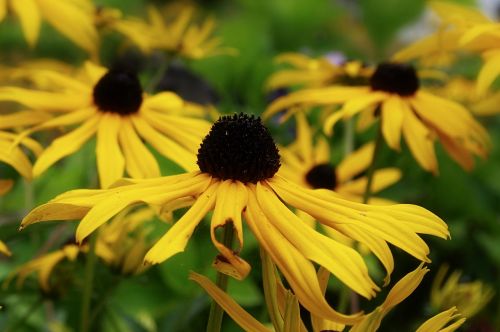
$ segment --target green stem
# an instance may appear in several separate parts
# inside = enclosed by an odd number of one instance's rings
[[[344,133],[344,156],[346,157],[352,153],[354,149],[354,125],[353,120],[354,119],[350,118],[344,121],[345,126],[344,127],[345,130]]]
[[[363,197],[363,204],[367,204],[372,194],[372,184],[376,167],[376,162],[377,156],[383,143],[383,137],[382,132],[380,124],[375,142],[375,145],[371,162],[369,167],[367,171],[367,182],[365,190]]]
[[[25,179],[23,180],[24,188],[24,207],[26,211],[26,214],[30,212],[33,209],[34,205],[34,187],[33,182]]]
[[[87,332],[89,329],[91,321],[90,320],[90,307],[93,288],[94,275],[96,260],[95,248],[98,234],[97,233],[93,233],[90,238],[90,242],[89,251],[87,255],[87,259],[85,267],[84,286],[82,299],[81,310],[80,332]]]
[[[43,297],[39,297],[28,309],[21,317],[21,318],[9,328],[6,329],[6,332],[13,332],[18,331],[20,327],[24,325],[31,315],[36,311],[37,307],[43,303]]]
[[[221,328],[224,311],[217,303],[216,301],[212,301],[210,311],[206,332],[220,332]],[[231,250],[234,238],[234,230],[232,225],[233,224],[229,223],[224,226],[223,242],[224,246],[225,246]],[[224,274],[220,272],[217,272],[216,281],[216,285],[222,290],[226,292],[229,278],[228,275]]]

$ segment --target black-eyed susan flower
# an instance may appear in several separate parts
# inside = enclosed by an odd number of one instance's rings
[[[470,170],[474,164],[473,156],[486,157],[490,144],[487,132],[470,114],[468,110],[458,103],[433,95],[421,89],[419,79],[414,68],[407,65],[396,63],[383,63],[378,65],[370,80],[370,85],[355,87],[334,86],[322,88],[302,90],[291,94],[276,101],[267,109],[265,116],[269,116],[280,110],[295,105],[343,105],[341,109],[329,115],[324,124],[324,130],[330,135],[334,124],[342,118],[349,118],[359,113],[370,114],[373,119],[379,114],[381,131],[388,145],[393,149],[399,151],[402,134],[417,162],[426,170],[437,173],[438,167],[434,149],[434,141],[438,139],[450,156],[456,160],[463,168]]]
[[[152,48],[161,50],[187,58],[198,59],[221,54],[235,54],[235,50],[227,47],[223,47],[221,39],[212,35],[216,26],[213,18],[206,19],[201,23],[196,23],[193,19],[195,12],[194,6],[178,4],[173,7],[167,7],[162,11],[157,8],[150,6],[148,9],[149,25],[151,42]]]
[[[153,264],[162,262],[184,250],[195,228],[209,211],[213,211],[210,228],[212,241],[221,255],[219,267],[223,272],[241,279],[248,274],[250,267],[238,254],[243,244],[242,214],[252,232],[286,278],[301,304],[316,315],[348,324],[356,322],[361,314],[348,315],[340,314],[330,307],[324,298],[316,278],[316,272],[313,262],[323,266],[354,291],[367,298],[373,297],[378,287],[370,278],[367,267],[358,252],[315,231],[298,218],[286,205],[302,210],[321,222],[362,243],[377,243],[388,248],[387,241],[423,261],[428,261],[429,248],[417,234],[422,233],[445,238],[449,235],[446,223],[425,209],[411,205],[371,206],[345,200],[330,191],[305,189],[279,176],[280,157],[272,137],[258,118],[243,114],[221,117],[212,127],[200,146],[197,157],[199,171],[153,179],[132,179],[110,189],[70,191],[33,210],[22,222],[21,228],[40,221],[82,219],[76,231],[76,240],[80,242],[115,215],[133,204],[144,203],[165,210],[174,210],[182,207],[191,206],[184,214],[146,254],[145,261]],[[222,226],[234,227],[238,245],[234,251],[219,241],[216,230]]]
[[[64,0],[26,0],[22,1],[12,0],[0,0],[0,22],[4,19],[9,10],[19,19],[26,41],[33,47],[37,43],[43,18],[45,20],[57,30],[77,45],[92,54],[96,54],[98,35],[93,23],[93,3],[89,0],[66,1]]]
[[[453,306],[458,308],[459,312],[465,317],[470,318],[484,308],[493,297],[494,293],[493,289],[489,286],[480,281],[473,281],[467,282],[461,280],[462,273],[459,271],[454,271],[446,278],[445,278],[449,268],[447,265],[442,265],[439,269],[437,274],[433,282],[431,292],[431,304],[434,309],[439,311]]]
[[[329,142],[323,137],[319,135],[314,143],[313,130],[309,125],[303,113],[297,113],[297,131],[296,140],[292,145],[280,149],[282,160],[281,174],[286,178],[295,182],[306,188],[317,189],[323,188],[333,190],[351,200],[362,202],[367,183],[367,177],[360,175],[367,170],[372,160],[374,149],[374,143],[372,142],[364,145],[354,152],[347,156],[335,166],[331,162]],[[401,172],[396,168],[386,168],[375,171],[371,192],[376,193],[397,182],[401,177]],[[374,204],[387,204],[391,202],[371,196],[369,203]]]
[[[144,93],[136,75],[130,72],[118,69],[106,70],[87,61],[84,70],[86,80],[74,78],[52,72],[41,71],[34,74],[51,80],[58,91],[43,91],[12,87],[0,87],[0,101],[15,101],[35,110],[42,110],[52,114],[53,118],[30,128],[24,135],[37,131],[61,127],[79,126],[54,140],[40,156],[34,166],[33,172],[35,177],[42,173],[57,161],[75,152],[93,136],[97,137],[96,151],[97,165],[101,186],[106,188],[126,173],[133,178],[155,177],[160,175],[157,161],[142,140],[148,143],[160,153],[187,170],[193,170],[197,167],[195,155],[201,139],[209,130],[211,124],[199,117],[201,111],[185,108],[183,100],[173,93],[164,92],[151,96]]]
[[[267,89],[272,90],[299,85],[305,87],[320,87],[337,83],[349,85],[360,85],[366,83],[373,69],[366,66],[360,61],[343,61],[340,63],[335,63],[327,56],[316,58],[312,58],[304,54],[298,53],[285,53],[276,57],[275,62],[278,64],[287,64],[293,67],[290,69],[283,69],[271,75],[266,84]]]

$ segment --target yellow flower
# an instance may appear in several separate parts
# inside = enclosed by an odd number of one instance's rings
[[[135,45],[144,53],[149,53],[151,49],[150,26],[142,19],[134,17],[130,17],[124,18],[122,12],[115,8],[97,7],[95,13],[95,24],[98,29],[105,31],[114,31],[124,36]]]
[[[276,174],[280,166],[278,151],[271,136],[259,119],[244,114],[220,117],[203,141],[198,152],[199,171],[153,179],[125,180],[122,185],[102,190],[77,190],[68,192],[33,210],[22,222],[21,228],[40,221],[81,219],[76,231],[76,240],[80,242],[115,215],[129,206],[139,203],[144,203],[166,211],[191,206],[187,211],[146,254],[145,261],[153,264],[162,262],[184,250],[194,230],[208,212],[213,210],[211,221],[211,233],[212,241],[222,256],[216,266],[225,273],[241,279],[248,274],[250,267],[238,254],[243,246],[242,214],[252,232],[280,269],[303,306],[316,315],[349,324],[359,319],[359,314],[349,316],[338,313],[327,304],[315,279],[316,272],[313,262],[325,267],[347,286],[366,298],[371,298],[379,288],[369,277],[367,267],[358,252],[315,231],[298,218],[286,205],[302,210],[321,222],[362,243],[377,243],[390,252],[387,241],[422,261],[428,261],[429,248],[417,234],[429,234],[444,238],[449,236],[446,223],[425,209],[411,205],[371,206],[345,200],[330,191],[305,189]],[[216,230],[222,226],[234,227],[238,245],[236,249],[229,248],[219,241]]]
[[[460,315],[455,307],[454,307],[442,312],[431,318],[425,322],[418,328],[416,332],[454,332],[464,323],[466,319],[462,318],[458,319]],[[449,325],[448,324],[454,320],[456,320],[455,322]]]
[[[7,246],[4,242],[0,240],[0,253],[5,254],[3,255],[10,256],[11,254],[11,253]]]
[[[36,45],[39,35],[42,18],[77,45],[94,55],[97,52],[96,47],[98,38],[98,34],[94,27],[91,12],[93,5],[90,0],[74,0],[70,1],[64,0],[0,0],[0,22],[4,19],[8,10],[18,17],[25,37],[31,47]]]
[[[461,275],[461,271],[455,271],[450,274],[446,280],[445,279],[448,269],[447,264],[440,267],[433,282],[431,292],[431,305],[437,310],[441,310],[455,306],[463,316],[470,318],[483,309],[486,304],[492,299],[494,292],[490,286],[486,285],[480,281],[468,282],[460,282]]]
[[[101,186],[106,188],[126,173],[133,178],[155,177],[160,175],[159,167],[155,158],[142,142],[142,138],[159,152],[188,171],[196,169],[195,156],[201,138],[207,133],[210,126],[209,122],[199,118],[200,114],[192,114],[191,109],[185,108],[182,99],[172,93],[165,92],[150,96],[145,94],[136,75],[119,69],[107,70],[88,62],[85,66],[86,81],[51,72],[40,71],[33,74],[51,80],[59,91],[46,91],[32,90],[15,87],[0,87],[0,100],[17,102],[36,110],[41,110],[54,114],[53,118],[42,122],[28,130],[24,135],[40,130],[78,125],[76,129],[54,140],[40,156],[33,167],[34,177],[38,176],[57,161],[79,150],[82,145],[95,135],[97,139],[96,151],[98,172]]]
[[[222,47],[220,38],[212,36],[215,26],[215,20],[212,18],[205,19],[200,25],[193,23],[194,7],[189,6],[181,6],[169,11],[168,7],[163,11],[165,15],[159,10],[151,5],[148,9],[151,43],[153,48],[167,51],[187,58],[198,59],[221,54],[234,54],[235,50],[230,48]]]
[[[321,188],[333,190],[351,200],[362,202],[367,180],[366,176],[354,178],[369,168],[373,155],[374,149],[374,143],[366,144],[345,158],[338,165],[332,166],[330,158],[330,147],[325,137],[318,137],[314,145],[313,140],[313,133],[303,113],[298,113],[296,117],[297,123],[297,134],[296,141],[290,146],[280,149],[283,163],[280,172],[284,177],[297,183],[306,188],[317,189]],[[386,168],[375,171],[372,187],[373,194],[378,192],[397,182],[401,177],[401,171],[395,168]],[[376,204],[387,204],[393,202],[372,197],[369,203]]]
[[[266,89],[271,90],[298,85],[309,87],[319,87],[328,85],[335,82],[353,85],[358,85],[367,80],[371,73],[372,69],[363,65],[360,61],[348,61],[339,65],[334,64],[326,57],[322,57],[315,59],[299,53],[285,53],[276,57],[275,62],[279,64],[285,63],[294,67],[291,69],[283,69],[271,75],[266,84]]]
[[[70,261],[74,261],[77,257],[82,248],[74,244],[69,244],[58,250],[34,259],[20,266],[16,270],[12,271],[2,286],[6,288],[12,279],[17,276],[16,286],[21,288],[28,276],[34,272],[38,272],[38,282],[43,291],[49,292],[50,288],[49,278],[55,266],[64,259],[68,259]]]
[[[469,170],[474,166],[474,154],[485,158],[490,144],[487,132],[470,114],[468,110],[458,103],[433,95],[419,88],[420,84],[416,72],[413,67],[396,63],[381,63],[370,78],[370,85],[356,87],[334,86],[321,88],[301,90],[279,99],[272,103],[263,116],[268,117],[282,109],[286,109],[294,105],[344,105],[341,109],[332,113],[325,121],[324,130],[330,135],[335,123],[342,118],[349,118],[359,113],[373,118],[379,116],[382,134],[390,148],[400,151],[400,141],[402,133],[412,153],[421,166],[425,170],[437,173],[438,167],[434,149],[434,140],[439,139],[445,149],[464,169]]]

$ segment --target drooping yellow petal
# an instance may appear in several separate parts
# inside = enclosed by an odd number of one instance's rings
[[[148,263],[153,264],[157,264],[162,262],[174,255],[184,250],[195,228],[206,214],[213,208],[215,203],[219,184],[218,182],[214,182],[203,192],[200,195],[196,201],[192,206],[158,241],[147,253],[144,260]]]
[[[399,151],[400,149],[400,145],[401,129],[403,121],[404,116],[403,112],[407,110],[404,106],[400,105],[405,102],[400,98],[392,95],[389,99],[382,103],[382,118],[381,120],[382,132],[387,143],[392,149]]]
[[[417,162],[426,170],[438,174],[438,166],[434,148],[434,143],[430,132],[412,112],[405,112],[405,116],[403,122],[403,133],[405,140]]]
[[[323,319],[312,314],[311,315],[311,323],[314,332],[331,331],[333,332],[342,331],[345,329],[345,325],[335,322]],[[328,281],[330,277],[330,272],[326,269],[321,266],[318,270],[317,277],[321,288],[324,295],[328,285]]]
[[[245,218],[249,226],[261,245],[277,265],[290,285],[300,303],[309,311],[320,317],[342,323],[351,325],[360,319],[361,312],[353,315],[346,315],[338,312],[331,308],[324,298],[316,276],[316,272],[314,267],[311,262],[304,257],[270,222],[260,209],[259,204],[253,190],[249,194],[248,206],[244,213]]]
[[[400,170],[396,168],[383,168],[385,169],[380,169],[374,172],[371,188],[372,192],[376,193],[382,190],[395,183],[400,179],[402,174]],[[337,192],[341,194],[348,194],[363,195],[366,189],[367,185],[367,177],[362,177],[337,186]]]
[[[248,194],[245,185],[238,181],[226,180],[221,182],[218,189],[214,211],[211,221],[211,235],[212,241],[225,260],[231,269],[224,271],[239,280],[244,279],[250,271],[250,266],[242,259],[237,255],[243,246],[243,232],[241,214],[247,203],[247,198]],[[220,227],[233,227],[239,246],[237,249],[229,248],[217,239],[216,234],[216,229]]]
[[[478,75],[477,79],[477,83],[476,90],[479,95],[484,95],[490,86],[500,73],[500,50],[496,50],[487,53],[485,60],[485,62],[482,67]]]
[[[246,331],[265,332],[271,332],[271,331],[245,311],[245,310],[228,295],[215,285],[207,278],[197,273],[191,272],[189,276],[189,279],[194,281],[200,285],[224,310],[238,325]]]
[[[130,118],[122,118],[122,125],[118,136],[120,144],[122,148],[125,159],[125,166],[128,174],[135,178],[160,177],[160,170],[155,158],[150,151],[146,148],[137,134],[133,126]]]
[[[121,130],[122,124],[122,120],[120,115],[111,113],[103,113],[101,117],[97,131],[96,155],[97,165],[101,188],[107,188],[114,182],[123,176],[125,167],[125,160],[120,148],[118,140],[118,136]]]
[[[98,35],[93,23],[93,12],[85,10],[72,1],[60,1],[40,0],[39,3],[41,12],[44,18],[62,34],[68,38],[73,42],[94,56],[96,55],[97,47]]]
[[[455,331],[465,322],[466,318],[461,318],[446,327],[445,326],[454,320],[460,317],[460,314],[455,306],[449,309],[436,315],[425,322],[418,328],[416,332],[451,332]]]
[[[18,146],[13,146],[11,141],[6,141],[0,140],[0,161],[8,164],[14,168],[20,174],[27,179],[32,179],[32,171],[31,164],[29,160],[23,152]]]
[[[93,136],[97,129],[100,117],[96,116],[91,118],[71,132],[54,140],[44,152],[40,155],[33,168],[33,175],[36,177],[43,173],[47,169],[56,162],[62,158],[75,152],[87,141]]]
[[[327,237],[316,231],[308,226],[283,204],[270,189],[258,183],[256,189],[257,199],[262,210],[267,218],[289,243],[295,247],[304,257],[313,261],[325,267],[345,284],[358,293],[368,299],[373,297],[378,288],[368,275],[368,270],[361,256],[353,249]]]
[[[0,240],[0,253],[1,253],[7,256],[11,256],[11,252],[10,251],[4,242]]]
[[[36,1],[34,0],[20,0],[18,1],[10,1],[10,5],[12,10],[19,19],[22,27],[23,33],[30,46],[34,47],[38,39],[40,28],[41,23],[40,10]]]
[[[366,170],[371,163],[373,156],[375,144],[373,142],[369,142],[350,154],[346,157],[337,165],[336,170],[337,181],[342,184],[343,184],[354,178],[358,174]]]
[[[197,169],[196,161],[196,157],[194,153],[190,152],[166,136],[160,133],[140,117],[131,117],[135,128],[141,137],[142,137],[149,143],[159,152],[179,165],[187,171],[193,171]]]

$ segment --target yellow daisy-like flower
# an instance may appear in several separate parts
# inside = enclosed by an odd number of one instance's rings
[[[291,69],[283,69],[271,75],[267,82],[266,87],[269,90],[298,85],[309,87],[317,87],[329,85],[335,82],[353,85],[359,85],[367,82],[372,70],[371,68],[364,66],[362,62],[358,61],[348,61],[338,65],[333,63],[328,57],[323,57],[315,59],[299,53],[285,53],[276,57],[275,62],[279,64],[285,63],[294,67]]]
[[[153,48],[167,51],[187,58],[198,59],[221,54],[234,54],[236,50],[221,46],[222,43],[220,38],[212,36],[215,26],[215,19],[209,18],[199,25],[193,22],[194,8],[191,6],[182,6],[173,11],[165,9],[165,16],[162,12],[156,8],[151,6],[148,9],[151,43]]]
[[[62,91],[42,91],[11,87],[0,87],[0,100],[17,102],[36,110],[42,110],[55,116],[51,119],[43,122],[27,131],[25,135],[35,131],[80,124],[77,128],[53,141],[37,160],[33,169],[34,177],[38,176],[57,161],[75,152],[93,136],[97,136],[96,152],[97,164],[101,187],[107,187],[124,175],[125,171],[133,178],[155,177],[160,175],[159,167],[154,156],[143,143],[142,138],[159,152],[188,171],[196,168],[195,155],[201,139],[208,131],[210,127],[209,122],[199,118],[200,114],[189,114],[191,109],[184,108],[184,102],[176,94],[165,92],[150,96],[145,94],[136,75],[119,69],[107,69],[86,62],[85,72],[89,80],[84,81],[52,72],[42,72],[37,74],[51,79],[56,87],[65,87]]]
[[[240,114],[221,117],[213,126],[198,150],[198,171],[155,179],[128,180],[113,188],[101,190],[77,190],[68,192],[33,210],[22,222],[21,228],[40,221],[82,219],[76,231],[76,240],[80,242],[115,215],[129,206],[139,203],[145,203],[165,211],[191,206],[188,210],[146,254],[145,262],[159,263],[184,250],[194,230],[208,212],[213,210],[211,225],[212,241],[222,256],[216,266],[225,273],[241,279],[248,274],[250,266],[237,255],[243,245],[242,213],[251,230],[286,278],[303,306],[321,317],[333,319],[350,325],[359,319],[360,314],[344,315],[337,312],[327,304],[315,279],[316,271],[313,262],[325,267],[349,287],[366,298],[371,298],[379,288],[369,277],[367,267],[358,252],[315,231],[298,218],[285,204],[304,211],[326,225],[361,243],[376,243],[390,252],[387,241],[423,261],[428,261],[429,248],[417,234],[429,234],[444,238],[449,236],[446,223],[425,209],[411,205],[371,206],[345,200],[330,191],[305,189],[276,174],[280,166],[280,157],[272,137],[258,118]],[[238,244],[236,251],[227,247],[218,239],[216,230],[224,226],[234,228]]]
[[[431,292],[431,305],[437,310],[441,310],[452,306],[456,306],[461,314],[469,318],[473,316],[481,310],[493,298],[494,292],[490,286],[486,285],[480,281],[468,282],[460,282],[461,275],[461,271],[453,271],[445,281],[445,277],[448,271],[448,266],[443,264],[439,269],[437,274],[433,282]]]
[[[97,53],[96,44],[97,46],[98,35],[93,23],[93,18],[91,14],[93,6],[91,0],[0,0],[0,22],[4,19],[9,10],[18,17],[25,37],[30,46],[34,46],[37,43],[42,21],[42,17],[44,19],[57,30],[64,35],[74,43],[93,55]]]
[[[7,246],[4,242],[0,240],[0,253],[5,255],[10,257],[11,253]]]
[[[384,317],[395,307],[413,293],[429,270],[420,265],[417,269],[409,273],[396,283],[389,292],[384,302],[369,314],[363,316],[361,320],[353,325],[348,331],[353,332],[373,332],[377,331]],[[239,326],[248,331],[270,332],[271,330],[258,321],[247,312],[227,294],[220,289],[207,278],[195,273],[191,273],[189,278],[201,286],[226,312]],[[295,296],[285,289],[279,280],[273,278],[277,281],[274,289],[275,297],[268,301],[276,304],[277,312],[270,312],[270,316],[279,316],[273,322],[276,331],[306,331],[300,316],[300,311]],[[417,332],[450,332],[454,331],[464,323],[466,319],[462,317],[442,331],[442,329],[447,323],[460,317],[455,307],[432,318],[419,327]],[[337,322],[324,319],[311,314],[312,332],[337,331],[345,331],[345,325]],[[328,271],[320,269],[317,278],[325,290],[329,276]]]
[[[264,116],[268,117],[282,109],[286,109],[294,105],[344,105],[341,109],[332,113],[325,121],[324,131],[331,135],[333,126],[342,118],[349,118],[358,113],[368,114],[372,117],[380,116],[380,123],[382,134],[391,149],[400,151],[401,133],[414,156],[424,170],[438,173],[438,167],[434,149],[434,140],[439,139],[446,151],[466,170],[472,169],[474,165],[474,154],[485,158],[490,145],[488,133],[470,114],[468,110],[458,103],[433,95],[419,88],[419,80],[413,67],[396,63],[383,63],[378,66],[371,77],[369,86],[350,87],[338,86],[302,90],[281,98],[272,103],[266,111]]]
[[[345,158],[338,165],[332,166],[330,158],[330,147],[325,137],[318,137],[315,145],[312,131],[303,113],[298,113],[296,117],[297,123],[297,139],[290,147],[280,149],[282,160],[281,174],[286,178],[295,182],[306,188],[317,189],[323,188],[333,190],[351,200],[362,202],[367,183],[366,176],[354,178],[368,169],[372,160],[374,149],[374,143],[366,144]],[[401,177],[401,171],[395,168],[386,168],[375,171],[372,186],[372,192],[376,193],[397,182]],[[368,203],[375,204],[388,204],[389,201],[372,197]]]

